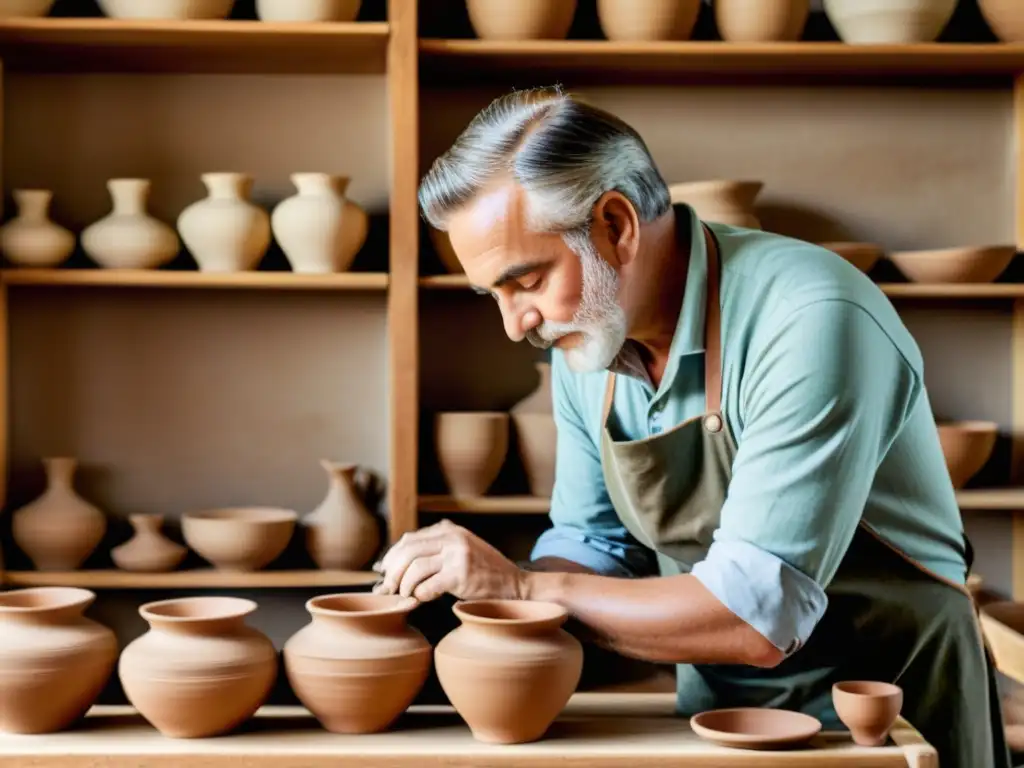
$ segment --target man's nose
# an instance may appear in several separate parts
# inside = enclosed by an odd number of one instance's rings
[[[502,307],[506,335],[514,342],[519,342],[525,339],[527,333],[541,324],[541,317],[539,312],[533,308],[529,308],[521,310],[514,307]]]

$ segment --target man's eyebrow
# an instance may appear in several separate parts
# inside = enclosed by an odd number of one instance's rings
[[[497,288],[512,280],[531,274],[543,266],[547,262],[541,261],[533,262],[510,266],[503,271],[494,282],[492,287]]]

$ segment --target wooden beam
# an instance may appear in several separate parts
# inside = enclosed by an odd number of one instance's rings
[[[1014,301],[1013,310],[1011,344],[1012,442],[1010,483],[1017,486],[1024,477],[1024,298]],[[1016,76],[1014,83],[1013,106],[1014,123],[1015,217],[1015,235],[1018,251],[1024,243],[1024,170],[1022,166],[1024,142],[1024,76]],[[1024,600],[1024,512],[1016,512],[1013,517],[1012,530],[1012,597],[1016,600]]]

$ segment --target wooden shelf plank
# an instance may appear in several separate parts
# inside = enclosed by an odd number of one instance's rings
[[[437,289],[469,289],[469,283],[468,278],[463,274],[444,274],[419,277],[419,285],[424,288]]]
[[[961,490],[957,492],[957,500],[961,510],[970,511],[1024,511],[1024,488],[993,488],[991,489],[977,489]]]
[[[70,72],[243,73],[384,74],[389,28],[387,22],[278,23],[244,20],[136,20],[101,18],[49,18],[0,20],[0,55],[9,71]]]
[[[3,574],[4,584],[22,587],[35,586],[61,586],[100,589],[280,588],[320,588],[371,585],[380,578],[375,572],[312,570],[236,572],[218,571],[211,569],[194,569],[157,573],[140,573],[117,570],[85,570],[65,572],[30,571],[8,571]]]
[[[0,282],[9,285],[145,287],[182,288],[223,288],[330,290],[384,290],[389,286],[387,273],[355,272],[328,274],[304,274],[287,271],[252,271],[229,273],[209,273],[190,270],[145,270],[88,268],[84,269],[49,269],[16,268],[0,270]]]
[[[457,497],[442,495],[424,495],[419,497],[419,511],[425,512],[457,514],[461,513],[482,514],[547,514],[550,508],[550,499],[525,495],[512,496]]]

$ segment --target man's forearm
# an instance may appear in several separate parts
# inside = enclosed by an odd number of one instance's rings
[[[546,556],[520,564],[522,568],[527,571],[562,573],[596,574],[594,570],[571,560],[559,557]]]

